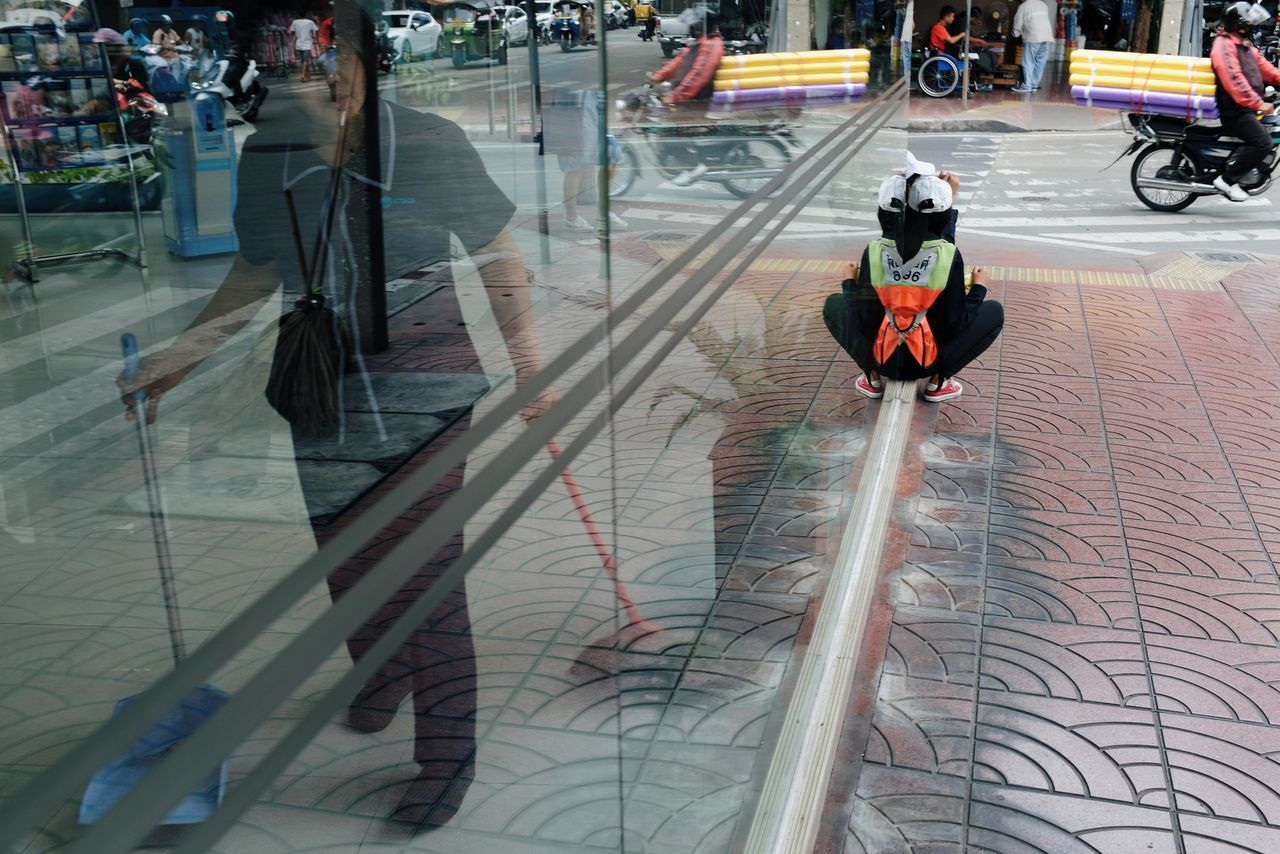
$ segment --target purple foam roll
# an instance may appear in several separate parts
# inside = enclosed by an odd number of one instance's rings
[[[820,98],[812,97],[803,100],[791,99],[779,99],[767,101],[736,102],[722,101],[713,101],[708,111],[719,113],[740,110],[751,110],[805,107],[816,107],[830,105],[839,105],[853,103],[859,99],[855,96],[841,95]]]
[[[1135,111],[1145,106],[1174,107],[1197,109],[1217,108],[1215,100],[1212,96],[1162,92],[1135,89],[1131,90],[1077,85],[1072,87],[1071,94],[1078,101],[1083,101],[1087,105],[1092,102],[1102,101],[1110,103],[1121,102],[1133,105]]]
[[[842,97],[856,98],[865,94],[867,84],[857,83],[849,84],[831,84],[807,86],[772,87],[768,88],[716,91],[711,101],[715,104],[766,101],[804,101]]]
[[[1167,106],[1154,104],[1138,105],[1129,100],[1104,101],[1093,97],[1088,103],[1081,99],[1076,99],[1077,105],[1092,107],[1098,109],[1111,109],[1126,112],[1140,113],[1170,116],[1180,118],[1203,119],[1215,119],[1219,118],[1216,104],[1211,103],[1205,107],[1175,106]]]

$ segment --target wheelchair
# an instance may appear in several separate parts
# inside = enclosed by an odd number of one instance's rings
[[[918,87],[922,93],[933,98],[944,98],[954,94],[963,83],[963,64],[956,58],[947,54],[926,47],[924,59],[920,64],[916,76]],[[969,52],[968,61],[977,60],[979,55],[975,52]]]

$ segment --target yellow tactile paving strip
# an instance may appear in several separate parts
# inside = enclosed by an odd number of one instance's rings
[[[1052,284],[1206,292],[1223,292],[1221,282],[1229,276],[1250,265],[1243,262],[1217,263],[1185,258],[1174,262],[1153,273],[994,266],[986,268],[990,278],[1004,281]],[[828,274],[843,277],[850,261],[843,259],[764,258],[756,261],[748,268],[753,272]],[[664,261],[671,261],[691,244],[687,241],[656,241],[647,241]],[[690,265],[691,269],[699,267],[714,250],[708,250]]]

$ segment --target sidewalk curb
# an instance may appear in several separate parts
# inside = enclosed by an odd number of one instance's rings
[[[1121,127],[1121,123],[1118,119],[1103,125],[1087,128],[1068,128],[1054,127],[1032,128],[999,119],[967,119],[963,117],[934,118],[912,119],[908,125],[907,132],[924,133],[1030,133],[1035,132],[1080,133],[1114,130]]]

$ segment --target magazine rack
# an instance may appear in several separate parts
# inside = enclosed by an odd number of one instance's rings
[[[117,99],[106,45],[92,42],[97,26],[88,3],[79,8],[88,13],[58,26],[15,26],[11,21],[0,35],[0,87],[3,91],[0,119],[24,242],[14,267],[31,282],[39,281],[39,265],[117,255],[146,268],[146,249],[135,158],[148,149],[129,143]],[[23,176],[56,171],[126,165],[137,244],[136,253],[113,247],[40,255],[36,246]],[[75,184],[58,184],[67,187],[69,197]]]

